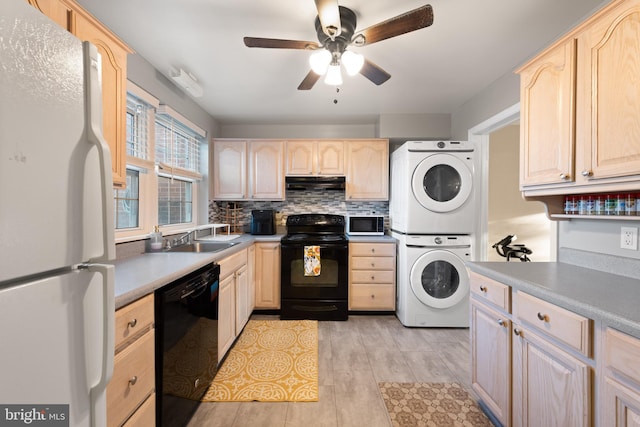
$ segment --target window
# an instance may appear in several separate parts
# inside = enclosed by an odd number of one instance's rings
[[[185,223],[189,223],[193,221],[193,199],[192,182],[175,178],[160,176],[158,178],[158,221],[159,225],[165,225]]]
[[[197,183],[201,179],[200,168],[200,150],[205,137],[205,132],[168,107],[161,105],[156,115],[155,128],[155,158],[159,168],[158,183],[158,224],[164,226],[180,224],[195,224],[194,211],[194,199]]]
[[[139,192],[140,174],[138,170],[127,169],[126,174],[126,190],[115,189],[115,226],[116,230],[132,228],[137,228],[139,225],[139,213],[140,205]]]
[[[127,97],[126,130],[126,135],[127,147],[126,152],[127,156],[145,160],[150,160],[150,147],[148,130],[149,116],[149,110],[150,106],[145,102],[132,94],[128,92]]]

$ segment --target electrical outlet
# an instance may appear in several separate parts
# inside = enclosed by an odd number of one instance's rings
[[[638,228],[634,227],[621,227],[621,238],[620,247],[623,249],[638,250]]]

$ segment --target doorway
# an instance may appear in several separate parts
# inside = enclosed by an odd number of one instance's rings
[[[538,202],[528,202],[523,199],[519,190],[519,124],[520,106],[519,102],[469,130],[469,141],[474,142],[479,154],[477,158],[478,177],[480,185],[476,186],[476,195],[480,201],[480,211],[476,219],[477,243],[474,251],[474,260],[483,261],[504,261],[491,246],[496,242],[509,234],[516,234],[518,238],[515,243],[524,244],[534,252],[531,256],[532,261],[556,261],[557,224],[547,218],[544,206]],[[491,153],[492,141],[497,153]]]

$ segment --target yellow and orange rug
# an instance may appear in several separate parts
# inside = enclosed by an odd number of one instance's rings
[[[314,320],[250,320],[220,368],[205,395],[201,400],[207,402],[220,401],[309,402],[318,400],[318,322]]]

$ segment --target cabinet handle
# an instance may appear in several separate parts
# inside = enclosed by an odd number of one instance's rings
[[[371,278],[372,281],[375,280],[375,276],[372,275]]]
[[[375,248],[372,248],[371,251],[373,253],[375,253]]]
[[[371,297],[373,299],[375,299],[375,294],[372,294]]]
[[[136,384],[138,379],[137,380],[137,376],[133,376],[128,382],[130,386],[132,386]]]
[[[128,324],[128,325],[130,328],[134,328],[137,324],[137,319],[133,318],[135,319],[129,321]]]
[[[479,288],[481,292],[487,292],[487,288],[485,286],[481,285]]]
[[[521,330],[518,328],[514,328],[514,331],[513,331],[516,336],[520,336],[521,334]]]
[[[375,263],[371,263],[371,267],[375,267]]]
[[[506,324],[504,320],[502,319],[498,319],[497,323],[499,324],[497,325],[503,326],[507,325]]]
[[[593,175],[593,172],[590,170],[583,170],[581,173],[583,177],[589,177]]]
[[[542,321],[548,321],[548,317],[547,315],[540,312],[538,312],[537,315],[538,319]]]
[[[560,175],[560,179],[565,180],[569,180],[570,176],[570,175],[565,173],[561,173]]]

